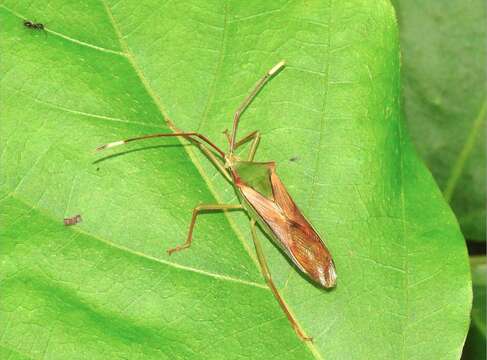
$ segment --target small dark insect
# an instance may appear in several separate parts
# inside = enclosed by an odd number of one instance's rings
[[[75,225],[80,222],[82,221],[81,215],[78,214],[70,218],[65,218],[64,221],[64,225],[67,226]]]
[[[44,24],[40,23],[36,23],[28,20],[24,20],[23,23],[24,26],[30,29],[37,30],[44,30]]]
[[[299,157],[297,156],[293,156],[295,157],[291,157],[289,160],[289,161],[294,162],[295,162],[299,161]]]

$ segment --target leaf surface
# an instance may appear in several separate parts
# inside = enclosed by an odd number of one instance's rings
[[[482,0],[452,0],[447,5],[436,1],[407,1],[395,0],[395,4],[399,19],[403,60],[403,68],[404,108],[412,138],[419,152],[428,165],[445,197],[454,210],[461,225],[465,237],[470,240],[485,241],[486,235],[486,146],[485,137],[487,117],[487,46],[485,40],[487,36],[487,3]]]
[[[400,120],[399,54],[397,28],[392,7],[383,1],[321,2],[276,1],[226,2],[89,1],[68,3],[60,1],[41,2],[4,1],[0,8],[2,68],[0,103],[1,199],[0,311],[2,351],[12,356],[47,359],[106,358],[228,359],[245,357],[257,359],[458,359],[468,327],[471,294],[469,269],[465,246],[457,223],[425,167],[417,157]],[[282,58],[289,65],[266,86],[243,116],[240,136],[256,128],[263,134],[257,160],[276,160],[278,172],[304,214],[324,237],[337,265],[338,287],[331,291],[316,288],[300,275],[268,240],[264,247],[274,279],[303,330],[315,339],[312,344],[299,341],[262,279],[253,253],[247,217],[243,213],[207,214],[198,218],[192,249],[169,257],[164,250],[184,241],[193,206],[202,203],[237,203],[234,191],[194,146],[174,138],[135,144],[96,156],[93,149],[104,143],[138,135],[169,131],[170,118],[180,129],[200,131],[224,148],[223,129],[231,127],[232,114],[257,79]],[[24,18],[46,23],[47,33],[35,32],[21,26]],[[84,220],[76,226],[64,227],[62,218],[80,214]]]

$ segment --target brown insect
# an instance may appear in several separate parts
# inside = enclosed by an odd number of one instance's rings
[[[285,63],[281,61],[270,70],[258,82],[236,111],[231,134],[225,131],[229,145],[227,154],[203,135],[195,132],[182,132],[147,135],[114,142],[100,146],[97,151],[139,140],[160,137],[172,137],[179,136],[189,139],[199,147],[234,187],[241,204],[215,204],[199,205],[194,209],[185,243],[168,250],[169,254],[190,247],[197,215],[202,211],[228,210],[241,209],[246,210],[250,218],[251,231],[260,267],[266,281],[299,337],[304,340],[312,340],[304,334],[291,314],[273,282],[261,245],[256,233],[255,224],[258,223],[262,229],[297,267],[304,274],[321,287],[328,288],[335,286],[336,282],[335,268],[331,255],[318,234],[300,211],[276,173],[274,162],[254,162],[254,158],[260,137],[259,131],[253,131],[236,142],[237,129],[240,117],[253,99],[271,77],[284,67]],[[235,155],[235,149],[252,140],[248,156],[245,161]]]
[[[64,225],[67,226],[75,225],[80,222],[82,221],[81,215],[78,214],[70,218],[65,218],[64,221]]]

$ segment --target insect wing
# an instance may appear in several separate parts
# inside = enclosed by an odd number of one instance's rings
[[[289,257],[298,268],[323,287],[333,287],[336,282],[336,274],[331,255],[317,233],[301,213],[294,202],[276,173],[274,163],[269,163],[268,167],[270,184],[272,188],[273,199],[270,199],[244,183],[237,185],[246,201],[252,208],[258,216],[259,222],[272,233],[269,234],[276,243]]]

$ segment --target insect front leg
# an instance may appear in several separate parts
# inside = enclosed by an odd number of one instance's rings
[[[189,228],[187,237],[186,241],[182,244],[175,247],[167,250],[168,254],[170,255],[173,253],[190,247],[192,242],[192,237],[194,228],[196,221],[197,216],[203,211],[216,211],[235,210],[242,209],[242,205],[238,204],[239,205],[225,204],[209,204],[207,205],[200,205],[194,208],[191,221]]]
[[[305,335],[289,310],[284,300],[279,293],[278,290],[273,281],[266,261],[264,255],[262,247],[260,241],[257,236],[255,222],[255,220],[251,220],[250,224],[252,236],[258,259],[262,273],[266,281],[274,296],[283,310],[296,333],[301,340],[306,341],[312,341],[312,338]]]
[[[248,157],[248,161],[253,161],[258,145],[260,141],[260,132],[258,131],[254,131],[242,139],[238,142],[237,141],[237,146],[241,145],[240,144],[252,139],[252,140]]]
[[[270,69],[256,84],[253,89],[250,93],[239,106],[234,115],[234,119],[232,131],[230,139],[230,155],[234,152],[236,145],[236,137],[237,129],[240,118],[242,114],[247,108],[262,88],[269,80],[276,73],[285,66],[285,61],[282,60]]]
[[[258,131],[253,131],[248,134],[243,137],[243,138],[236,142],[235,147],[235,149],[246,143],[251,140],[252,140],[248,157],[247,158],[248,161],[253,161],[257,148],[258,145],[260,141],[260,132]],[[227,129],[224,133],[227,138],[227,139],[230,145],[231,143],[231,139]]]

